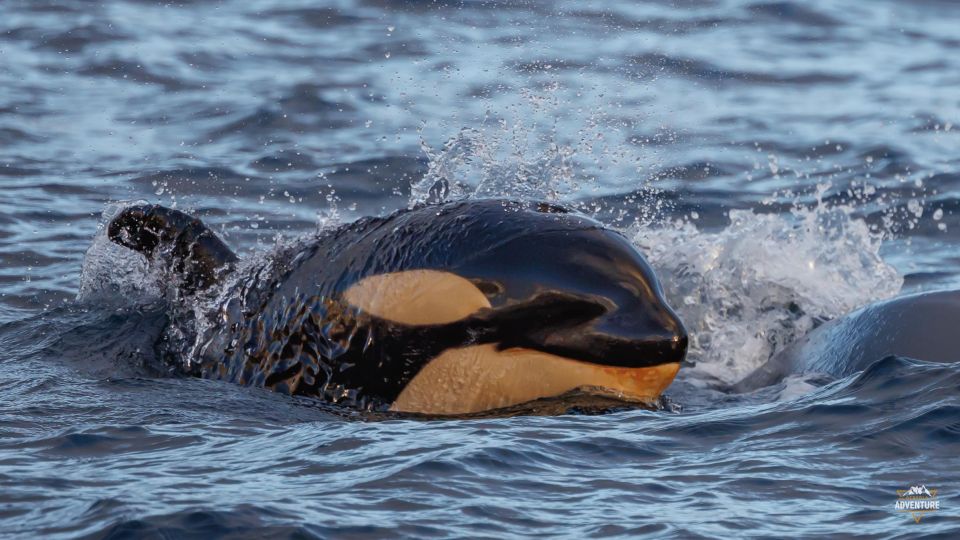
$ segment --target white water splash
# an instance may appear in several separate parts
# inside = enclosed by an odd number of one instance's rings
[[[411,186],[410,207],[425,203],[502,196],[509,193],[512,198],[556,201],[569,197],[579,189],[573,174],[572,160],[575,153],[573,148],[551,142],[541,151],[524,150],[502,139],[485,137],[479,130],[465,128],[435,151],[423,142],[422,148],[429,161],[427,174]]]
[[[421,139],[421,147],[428,160],[428,171],[422,179],[413,183],[409,202],[411,207],[427,202],[442,202],[477,197],[506,197],[568,203],[600,187],[599,176],[612,183],[634,182],[650,164],[649,153],[642,151],[629,135],[637,130],[641,117],[624,117],[614,101],[604,100],[605,105],[588,112],[582,111],[570,116],[571,99],[582,100],[580,91],[557,84],[548,84],[534,89],[520,89],[515,103],[488,113],[480,123],[468,128],[463,128],[440,147],[435,149]]]
[[[107,226],[120,211],[132,205],[147,204],[146,200],[130,202],[110,204],[105,207],[95,236],[84,256],[77,300],[84,302],[112,303],[119,302],[130,304],[161,298],[164,294],[155,270],[144,256],[111,241],[107,235]]]
[[[904,278],[879,255],[883,235],[871,231],[865,222],[852,216],[852,207],[819,205],[810,209],[798,208],[787,214],[760,214],[747,210],[730,211],[730,225],[719,232],[702,231],[686,221],[671,227],[641,227],[629,233],[659,275],[669,300],[687,326],[690,337],[689,359],[697,364],[693,372],[728,383],[736,382],[768,360],[773,354],[811,330],[819,322],[841,316],[861,306],[899,293]]]

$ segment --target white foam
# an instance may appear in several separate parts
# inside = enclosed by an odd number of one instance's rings
[[[108,204],[105,208],[95,236],[85,254],[81,271],[80,284],[77,300],[87,302],[113,303],[119,301],[130,303],[143,302],[161,297],[163,292],[156,274],[145,257],[138,253],[112,242],[107,235],[107,224],[124,208],[139,204],[146,204],[145,201],[128,202]]]
[[[517,141],[507,137],[490,137],[475,129],[463,129],[437,151],[422,143],[423,152],[428,156],[428,170],[424,177],[411,185],[410,206],[428,202],[441,202],[479,197],[495,197],[507,195],[514,198],[556,201],[569,197],[580,188],[574,179],[572,161],[575,152],[573,148],[551,142],[542,150],[533,151],[517,145]]]
[[[729,383],[740,380],[788,344],[807,333],[819,321],[836,318],[862,305],[898,294],[904,279],[879,254],[884,235],[870,231],[865,221],[853,217],[851,207],[831,207],[821,204],[812,209],[798,208],[787,214],[760,214],[746,210],[730,211],[730,226],[716,232],[703,231],[686,221],[671,227],[638,227],[631,231],[632,239],[659,274],[670,302],[679,313],[691,336],[688,358],[697,364],[693,370]]]

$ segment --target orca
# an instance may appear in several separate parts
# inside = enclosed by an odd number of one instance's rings
[[[451,415],[491,411],[579,390],[645,403],[654,402],[673,380],[687,351],[687,332],[667,302],[654,271],[625,237],[594,220],[554,204],[490,199],[428,205],[398,211],[384,217],[367,217],[331,230],[320,231],[277,250],[272,256],[245,264],[200,220],[178,210],[143,203],[124,208],[108,223],[107,237],[167,269],[178,287],[180,299],[208,306],[202,316],[183,314],[191,310],[172,310],[169,333],[157,345],[174,366],[190,375],[224,380],[366,410]]]
[[[875,303],[823,324],[775,355],[762,366],[734,385],[734,391],[747,392],[777,383],[788,375],[796,374],[817,373],[839,378],[864,370],[873,363],[889,356],[898,356],[931,362],[960,362],[960,333],[957,326],[960,321],[960,290],[926,292],[903,296]]]

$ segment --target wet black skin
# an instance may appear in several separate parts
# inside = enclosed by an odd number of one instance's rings
[[[128,207],[111,221],[108,232],[109,238],[115,242],[140,252],[150,258],[156,257],[161,249],[168,251],[163,256],[167,258],[172,270],[183,279],[181,286],[188,292],[204,289],[214,284],[222,273],[238,260],[229,247],[199,220],[182,212],[155,205]]]
[[[448,348],[493,343],[501,349],[524,347],[595,364],[625,367],[643,367],[683,361],[688,338],[682,324],[666,302],[654,272],[624,237],[594,221],[553,205],[485,200],[420,207],[379,218],[366,218],[307,239],[276,254],[269,262],[253,267],[231,285],[219,284],[236,264],[236,256],[199,221],[183,213],[158,206],[136,206],[125,209],[109,224],[110,239],[150,257],[168,257],[167,265],[176,272],[186,272],[184,293],[219,297],[215,329],[196,337],[202,345],[192,373],[372,409],[387,408],[424,365]],[[444,270],[471,280],[488,298],[492,306],[453,323],[413,326],[380,319],[346,304],[341,297],[350,286],[369,276],[418,269]],[[168,346],[172,356],[186,355],[189,345]]]

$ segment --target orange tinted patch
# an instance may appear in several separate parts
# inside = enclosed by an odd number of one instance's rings
[[[490,301],[473,283],[464,278],[448,272],[432,270],[411,270],[367,277],[350,287],[344,294],[344,299],[352,305],[380,318],[404,324],[413,325],[441,324],[453,322],[464,318],[483,308],[490,308]]]

